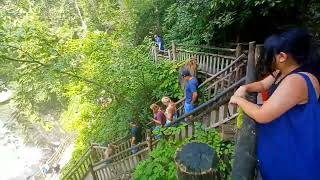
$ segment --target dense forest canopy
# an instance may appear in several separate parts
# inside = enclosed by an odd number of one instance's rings
[[[77,148],[74,154],[74,160],[92,142],[104,143],[116,137],[126,135],[128,128],[128,121],[133,118],[142,122],[146,122],[151,114],[149,105],[164,95],[169,96],[176,100],[181,97],[182,93],[178,85],[177,73],[176,69],[178,65],[171,62],[156,64],[152,63],[148,56],[150,46],[153,42],[153,35],[158,34],[164,37],[165,44],[170,47],[171,41],[192,45],[204,45],[227,46],[228,42],[247,42],[253,40],[262,42],[267,35],[292,27],[303,27],[308,29],[319,36],[320,28],[320,2],[315,0],[165,0],[23,0],[0,0],[0,78],[3,86],[14,81],[17,93],[15,98],[17,103],[19,124],[25,131],[27,135],[32,134],[30,129],[35,124],[46,130],[54,128],[58,121],[66,132],[78,132]],[[46,118],[49,113],[55,116],[54,121]]]

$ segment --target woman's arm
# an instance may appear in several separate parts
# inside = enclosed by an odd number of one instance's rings
[[[263,92],[268,90],[274,82],[275,80],[274,75],[275,77],[278,73],[279,72],[275,72],[273,76],[271,75],[268,76],[262,80],[257,82],[252,83],[245,85],[239,87],[235,93],[235,95],[242,97],[245,97],[246,93],[251,92]]]
[[[154,122],[161,125],[161,121],[154,119],[153,120]]]
[[[167,110],[167,115],[166,116],[167,120],[172,121],[173,121],[173,119],[175,112],[175,105],[171,105],[173,104],[169,105],[168,109]]]
[[[256,121],[260,123],[267,123],[272,121],[279,117],[290,109],[296,105],[308,101],[308,91],[307,86],[305,80],[301,76],[296,74],[292,74],[285,78],[273,94],[261,107],[257,105],[252,103],[241,97],[237,96],[233,96],[229,103],[236,104],[243,109],[243,111]]]

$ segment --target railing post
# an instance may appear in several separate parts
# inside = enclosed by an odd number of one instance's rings
[[[168,50],[168,58],[171,62],[172,58],[170,49],[168,49]]]
[[[151,130],[148,129],[147,132],[147,139],[148,147],[149,151],[152,151],[153,147],[152,142],[153,144],[152,139],[152,134]]]
[[[94,153],[95,151],[93,150],[95,150],[93,146],[93,144],[91,144],[89,158],[90,159],[89,164],[89,170],[92,176],[93,180],[98,180],[98,179],[94,171],[93,167],[94,161],[94,157],[96,153]]]
[[[263,45],[256,45],[255,50],[255,64],[256,66],[261,62],[259,62],[262,58]]]
[[[255,121],[245,114],[244,113],[243,123],[243,127],[239,131],[239,135],[237,139],[236,147],[235,152],[234,163],[232,173],[232,180],[252,179],[254,175],[256,166],[256,125]],[[256,81],[257,79],[255,61],[255,42],[250,42],[249,47],[247,67],[246,76],[246,84],[248,84]],[[251,102],[256,103],[257,97],[257,93],[249,93],[246,98],[248,100]]]
[[[154,62],[155,63],[157,63],[158,59],[157,61],[158,57],[157,50],[155,46],[152,46],[152,54]]]
[[[176,56],[176,45],[174,41],[172,41],[172,57],[174,61],[175,61],[177,57]]]
[[[239,43],[238,42],[236,48],[236,52],[235,56],[238,57],[240,56],[242,52],[242,48],[243,48],[241,44]]]

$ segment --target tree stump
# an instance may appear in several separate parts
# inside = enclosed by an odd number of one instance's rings
[[[217,160],[214,149],[204,143],[200,143],[192,142],[194,143],[189,143],[185,145],[180,149],[177,151],[176,155],[175,160],[177,171],[178,179],[181,180],[213,180],[215,179]]]

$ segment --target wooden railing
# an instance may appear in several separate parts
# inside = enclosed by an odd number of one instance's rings
[[[87,175],[89,171],[92,166],[93,162],[93,155],[92,151],[93,145],[89,147],[84,154],[71,169],[71,170],[66,173],[62,178],[64,180],[71,180],[69,179],[76,180],[80,180],[84,179]]]
[[[204,93],[205,100],[208,100],[215,96],[217,93],[223,91],[223,90],[242,78],[245,74],[246,62],[247,57],[244,53],[237,58],[235,59],[230,63],[224,65],[223,69],[222,69],[210,77],[208,78],[201,84],[199,86],[200,91],[204,88],[203,94]],[[185,99],[183,98],[176,102],[178,113],[180,115],[184,114],[184,105],[183,103]]]
[[[236,48],[223,48],[219,47],[201,46],[197,46],[177,44],[173,42],[171,48],[166,50],[165,52],[160,53],[158,49],[154,46],[151,48],[150,55],[154,62],[157,63],[163,59],[171,61],[171,60],[180,62],[181,61],[191,60],[193,58],[197,59],[198,64],[205,64],[205,62],[209,62],[204,67],[206,68],[211,66],[210,71],[211,69],[211,75],[219,71],[219,65],[218,67],[213,64],[210,65],[209,63],[216,63],[216,65],[224,63],[228,63],[229,60],[237,57],[244,52],[247,52],[247,45],[239,43],[236,46]],[[189,47],[194,47],[197,49],[196,51],[186,50],[191,48]]]
[[[70,179],[81,180],[88,175],[88,174],[92,169],[92,165],[101,161],[105,159],[105,151],[107,147],[99,145],[100,144],[92,144],[85,152],[77,162],[63,175],[62,179],[68,180]],[[114,144],[118,145],[118,148],[116,149],[116,153],[125,149],[127,149],[130,136],[125,136],[121,138],[112,142],[112,144]]]
[[[116,157],[113,157],[105,161],[98,163],[94,165],[94,175],[96,179],[115,179],[118,177],[124,179],[128,179],[124,177],[126,177],[131,174],[139,162],[147,158],[150,150],[151,149],[149,143],[148,145],[148,141],[145,141],[133,147],[129,148],[123,152],[121,153],[130,153],[130,155],[115,162],[113,161]],[[138,148],[138,152],[132,155],[132,150]],[[153,146],[157,143],[155,142],[154,141]],[[120,155],[116,155],[117,157],[122,156]]]

